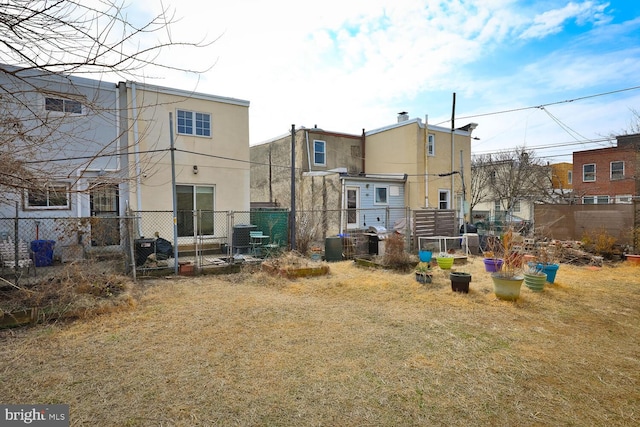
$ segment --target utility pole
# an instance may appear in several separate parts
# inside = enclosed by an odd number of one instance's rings
[[[451,206],[455,213],[455,193],[454,189],[455,179],[455,174],[453,173],[455,170],[455,143],[454,139],[455,123],[455,110],[456,98],[456,94],[454,91],[453,96],[452,108],[451,125],[451,173],[451,191],[450,195],[451,201]],[[454,220],[454,226],[453,234],[454,236],[458,229]]]
[[[291,124],[291,129],[291,195],[291,200],[290,223],[291,250],[296,250],[296,212],[295,197],[296,193],[295,180],[296,176],[295,169],[295,124]]]

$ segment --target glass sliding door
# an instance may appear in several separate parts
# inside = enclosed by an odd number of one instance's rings
[[[211,186],[176,185],[177,201],[177,224],[179,237],[192,236],[196,233],[200,235],[213,235],[214,230],[213,223],[213,217],[215,194],[215,188]],[[195,230],[196,218],[198,227]],[[200,211],[199,216],[196,211]]]

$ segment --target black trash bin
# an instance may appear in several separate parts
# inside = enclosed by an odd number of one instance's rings
[[[136,266],[140,266],[144,264],[149,255],[155,253],[155,240],[150,238],[142,238],[134,240],[135,254],[135,260]]]

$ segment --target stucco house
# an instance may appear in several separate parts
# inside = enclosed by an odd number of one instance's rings
[[[397,123],[365,132],[365,157],[366,172],[374,174],[392,174],[397,173],[408,174],[405,192],[405,205],[412,209],[428,208],[435,209],[452,209],[458,212],[465,206],[462,200],[468,200],[471,184],[471,147],[472,133],[478,124],[472,123],[453,130],[438,126],[430,125],[418,118],[410,119],[406,111],[398,114]]]
[[[214,227],[214,211],[249,211],[249,101],[134,82],[118,83],[120,103],[123,146],[129,147],[126,167],[131,178],[123,185],[123,192],[133,211],[171,211],[173,207],[172,200],[171,129],[173,134],[176,191],[177,195],[177,225],[179,238],[187,238],[196,235],[215,236],[217,231]],[[173,236],[172,223],[155,223],[140,221],[137,232],[142,236],[152,236],[157,233],[166,238]],[[193,210],[202,212],[200,217],[194,217]]]
[[[249,211],[249,148],[248,101],[134,82],[116,83],[1,65],[0,83],[6,92],[2,99],[3,149],[9,150],[29,168],[38,170],[37,179],[25,175],[12,189],[5,187],[0,205],[0,216],[8,219],[18,216],[20,220],[19,238],[27,241],[40,238],[56,240],[56,248],[72,245],[89,246],[119,246],[126,230],[119,218],[129,211],[158,211],[171,212],[173,207],[172,161],[174,157],[178,216],[178,236],[193,239],[194,234],[215,236],[213,211]],[[160,235],[171,240],[173,235],[173,223],[171,215],[161,221],[149,221],[137,213],[135,237]]]

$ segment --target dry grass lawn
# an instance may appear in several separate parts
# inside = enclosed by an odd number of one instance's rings
[[[621,264],[598,269],[561,265],[555,283],[535,294],[523,286],[519,302],[497,301],[480,257],[459,268],[473,273],[470,294],[455,294],[437,266],[434,284],[419,285],[412,274],[363,269],[348,261],[330,264],[330,276],[290,281],[248,269],[236,275],[161,279],[142,282],[143,294],[136,307],[79,321],[0,331],[0,403],[70,403],[72,426],[395,426],[424,425],[505,426],[625,426],[640,425],[640,269]]]

